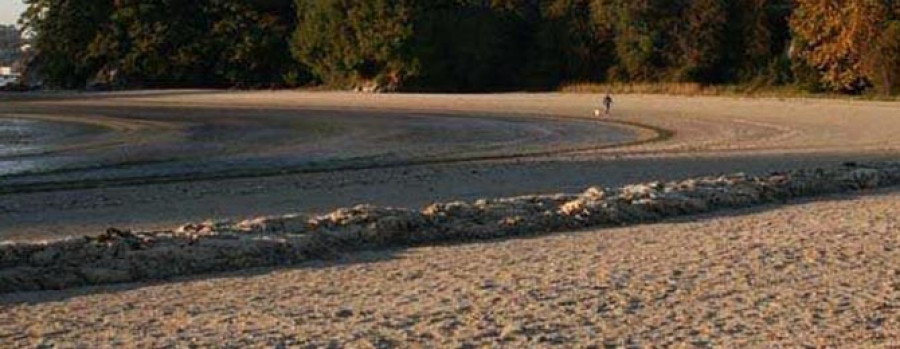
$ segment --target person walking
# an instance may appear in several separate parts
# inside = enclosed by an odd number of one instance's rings
[[[607,93],[604,98],[603,97],[602,103],[605,109],[605,115],[609,115],[611,113],[611,109],[613,102],[613,100],[609,93]]]

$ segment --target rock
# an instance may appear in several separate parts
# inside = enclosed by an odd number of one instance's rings
[[[189,223],[176,228],[175,232],[179,234],[183,234],[196,233],[200,230],[200,227],[201,226]]]
[[[870,189],[879,187],[881,180],[881,173],[879,170],[867,168],[858,168],[851,171],[842,177],[841,180],[855,185],[856,189]]]
[[[255,218],[236,223],[229,221],[210,221],[183,225],[174,231],[154,232],[131,232],[112,228],[97,236],[41,243],[0,243],[0,292],[43,290],[99,284],[167,278],[174,276],[296,263],[314,258],[329,258],[361,249],[414,244],[498,238],[601,225],[615,225],[657,221],[661,218],[773,202],[799,197],[886,186],[900,182],[900,164],[887,163],[825,169],[800,170],[774,174],[764,177],[752,177],[745,174],[695,178],[665,183],[655,182],[635,184],[616,189],[592,187],[579,194],[540,195],[478,200],[472,204],[461,202],[435,203],[419,211],[362,205],[338,210],[322,216],[291,215]]]
[[[233,231],[232,227],[234,226],[233,222],[226,220],[209,220],[199,223],[185,224],[174,230],[174,233],[185,235],[208,235]]]
[[[569,202],[562,205],[559,210],[563,215],[568,216],[573,216],[585,213],[586,211],[586,204],[585,200],[581,199],[577,199]]]
[[[464,217],[471,216],[473,212],[473,207],[464,202],[458,201],[453,202],[443,203],[436,203],[429,206],[421,212],[426,216],[437,217]]]
[[[233,230],[258,234],[270,233],[287,234],[294,234],[301,233],[308,230],[310,218],[304,215],[293,214],[284,216],[272,217],[261,217],[242,221],[233,226]]]
[[[46,246],[45,248],[31,255],[29,261],[31,265],[36,266],[49,266],[54,264],[60,255],[60,251],[58,247],[51,244]]]
[[[585,197],[594,200],[601,200],[607,197],[607,193],[606,189],[599,187],[589,187],[582,195]]]
[[[620,196],[622,198],[629,201],[643,199],[652,198],[653,195],[657,193],[658,189],[657,183],[648,183],[646,184],[640,184],[630,185],[622,188]]]
[[[130,272],[123,270],[103,268],[82,267],[79,272],[87,283],[92,284],[104,284],[119,283],[131,281],[132,278]]]

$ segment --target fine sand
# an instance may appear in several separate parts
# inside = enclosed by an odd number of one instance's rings
[[[654,225],[559,234],[547,237],[354,254],[336,262],[306,264],[285,270],[252,270],[237,274],[183,280],[153,285],[143,284],[0,296],[0,343],[9,348],[47,344],[88,347],[251,346],[269,347],[311,345],[315,347],[467,347],[479,346],[536,347],[583,347],[667,345],[733,347],[739,346],[792,347],[866,347],[900,345],[900,285],[896,281],[900,259],[900,237],[897,233],[900,196],[895,192],[881,192],[861,197],[841,196],[784,207],[771,207]]]

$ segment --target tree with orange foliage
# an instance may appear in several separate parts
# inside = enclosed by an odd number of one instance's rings
[[[887,63],[898,58],[890,53],[893,38],[884,39],[892,21],[897,16],[895,0],[797,0],[796,9],[790,21],[794,36],[792,57],[819,69],[822,83],[831,90],[849,92],[859,92],[874,84],[895,83],[889,80],[884,81],[883,70],[893,68]]]

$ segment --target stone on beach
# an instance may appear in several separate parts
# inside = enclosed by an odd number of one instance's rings
[[[502,238],[600,226],[613,226],[657,221],[663,218],[771,203],[780,203],[787,199],[837,193],[895,185],[900,181],[900,163],[879,163],[820,169],[805,169],[756,177],[740,174],[687,179],[681,181],[640,183],[616,189],[592,187],[579,194],[538,195],[478,200],[472,203],[459,201],[433,204],[421,210],[403,209],[361,205],[318,216],[297,214],[261,217],[237,222],[221,220],[184,225],[171,231],[155,232],[131,232],[112,228],[99,236],[37,243],[5,243],[0,246],[0,293],[68,288],[90,285],[163,279],[177,276],[228,271],[256,267],[286,265],[362,250],[439,243]]]

